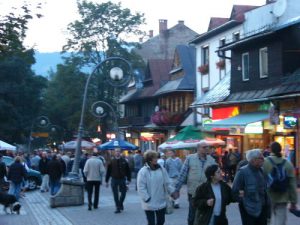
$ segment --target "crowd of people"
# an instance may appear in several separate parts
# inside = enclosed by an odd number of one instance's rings
[[[164,225],[166,215],[170,200],[172,208],[180,208],[180,190],[183,185],[187,184],[187,190],[189,206],[187,218],[187,225],[227,225],[226,206],[233,202],[238,202],[242,225],[268,225],[271,220],[273,225],[285,225],[287,220],[287,208],[298,216],[297,201],[297,191],[296,180],[293,165],[281,155],[282,150],[280,143],[274,142],[270,145],[269,154],[259,149],[246,150],[246,157],[243,161],[238,150],[231,147],[227,149],[222,157],[216,157],[211,147],[203,140],[197,147],[197,153],[189,154],[183,162],[172,149],[161,153],[151,150],[146,151],[143,155],[139,150],[123,155],[121,149],[117,148],[110,155],[102,156],[98,151],[82,154],[79,165],[80,173],[84,182],[88,197],[88,210],[98,209],[100,187],[104,181],[107,188],[110,184],[115,204],[115,213],[121,213],[124,209],[124,202],[129,184],[132,178],[136,178],[136,189],[141,200],[142,208],[145,212],[148,225]],[[60,179],[72,171],[74,156],[69,152],[60,154],[45,152],[34,152],[31,158],[23,154],[15,157],[14,162],[8,169],[0,160],[0,184],[5,178],[10,181],[9,193],[19,198],[22,189],[26,184],[26,175],[28,168],[39,170],[42,176],[41,192],[48,192],[52,195],[56,195],[60,189]],[[276,171],[281,173],[284,179],[276,180]]]

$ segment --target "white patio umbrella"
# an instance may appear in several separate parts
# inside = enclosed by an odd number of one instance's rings
[[[174,140],[176,141],[165,142],[158,146],[158,148],[163,150],[168,149],[181,149],[192,148],[196,148],[199,143],[204,142],[208,145],[211,146],[221,146],[225,145],[225,142],[219,139],[213,138],[204,138],[206,139],[196,140],[188,140],[180,141]]]
[[[0,140],[0,151],[11,150],[12,151],[16,151],[16,147],[5,142]]]
[[[77,140],[73,140],[73,141],[66,142],[66,143],[62,145],[62,148],[65,149],[76,149],[77,145]],[[81,143],[81,147],[85,149],[91,149],[97,146],[92,142],[86,141],[87,140],[82,140]]]

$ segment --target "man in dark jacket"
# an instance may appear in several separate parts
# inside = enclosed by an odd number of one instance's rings
[[[246,157],[248,164],[240,169],[237,173],[233,183],[232,189],[232,193],[234,198],[239,204],[240,212],[243,225],[267,225],[269,216],[270,200],[268,196],[266,191],[267,187],[267,182],[262,170],[262,166],[264,162],[264,158],[263,155],[259,149],[255,149],[251,150],[247,150]]]
[[[57,155],[53,154],[52,158],[48,163],[48,169],[50,184],[50,193],[51,195],[55,195],[59,190],[61,185],[60,182],[60,180],[63,174],[63,169],[60,161],[58,160]]]
[[[131,180],[131,172],[128,163],[125,159],[121,157],[121,150],[122,149],[118,148],[114,150],[114,157],[108,165],[106,177],[106,185],[108,188],[108,183],[111,176],[111,187],[113,192],[116,209],[115,213],[120,213],[122,209],[123,210],[124,210],[123,203],[125,199],[126,195],[127,188],[126,185],[126,176],[129,183]],[[121,192],[121,194],[119,197],[119,192]]]
[[[20,195],[21,189],[21,184],[27,173],[25,167],[21,164],[21,160],[20,156],[17,156],[14,163],[10,165],[8,175],[8,179],[10,182],[9,192],[7,193],[14,195],[17,199],[18,200]]]
[[[49,189],[49,181],[48,168],[48,164],[49,160],[46,152],[43,152],[39,161],[39,163],[38,167],[40,172],[42,176],[42,183],[40,189],[41,192],[47,192]]]

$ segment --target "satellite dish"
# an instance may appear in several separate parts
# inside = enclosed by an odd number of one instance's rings
[[[273,14],[277,17],[278,17],[282,16],[286,9],[287,5],[287,1],[285,0],[278,0],[274,3],[273,8]]]

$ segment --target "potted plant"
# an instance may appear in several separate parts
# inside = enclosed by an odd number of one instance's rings
[[[208,64],[204,64],[198,67],[198,72],[199,72],[203,75],[208,73],[209,71],[209,65]]]
[[[223,59],[221,59],[217,62],[216,63],[217,68],[221,69],[221,70],[225,68],[225,60]]]

